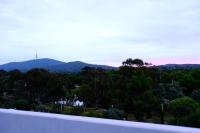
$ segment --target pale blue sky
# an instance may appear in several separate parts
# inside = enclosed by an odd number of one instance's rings
[[[200,0],[0,0],[0,64],[6,63],[12,61],[22,61],[34,58],[36,49],[40,58],[52,58],[67,62],[77,60],[84,61],[89,63],[104,64],[119,66],[123,60],[130,57],[135,58],[141,58],[154,64],[177,63],[200,63],[200,4]]]

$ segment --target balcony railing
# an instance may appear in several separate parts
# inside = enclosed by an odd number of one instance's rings
[[[81,117],[77,116],[73,116],[54,114],[35,112],[22,111],[5,109],[0,109],[0,133],[200,133],[200,129],[174,126],[154,124],[141,123],[137,122],[133,122],[113,120],[95,118]]]

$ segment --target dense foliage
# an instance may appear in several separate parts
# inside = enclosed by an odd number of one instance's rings
[[[100,68],[94,68],[86,67],[79,73],[51,73],[42,69],[33,69],[25,73],[23,73],[17,70],[7,72],[2,70],[0,72],[0,107],[7,108],[13,108],[27,110],[45,111],[68,114],[89,116],[98,117],[102,117],[114,119],[123,119],[163,123],[163,119],[165,124],[173,124],[197,127],[200,127],[200,69],[162,69],[157,67],[151,66],[151,63],[146,63],[139,59],[127,59],[118,70],[104,70]],[[75,98],[84,101],[85,107],[72,107],[68,106],[64,107],[64,111],[60,112],[60,106],[53,103],[61,99],[66,99],[73,101]]]

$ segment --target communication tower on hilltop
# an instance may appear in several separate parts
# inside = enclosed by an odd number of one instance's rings
[[[37,61],[38,58],[38,54],[36,50],[36,54],[35,57]]]

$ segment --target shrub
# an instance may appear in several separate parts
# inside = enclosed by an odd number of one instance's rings
[[[191,98],[189,97],[181,97],[183,98],[179,98],[174,100],[169,103],[169,110],[174,117],[174,123],[177,124],[184,124],[187,120],[187,116],[190,115],[196,111],[196,110],[199,106],[197,102]]]
[[[35,106],[35,110],[41,112],[48,112],[48,110],[44,105],[40,104]]]
[[[197,112],[193,113],[188,117],[186,125],[189,126],[200,128],[200,107],[195,111]]]
[[[115,119],[119,120],[124,118],[125,114],[124,116],[124,111],[118,110],[120,109],[112,108],[108,110],[104,113],[104,117],[107,118],[111,119]]]
[[[92,117],[102,118],[103,117],[103,113],[95,111],[86,111],[88,112],[83,112],[82,114],[83,116]]]
[[[54,105],[50,107],[50,112],[53,113],[60,113],[61,112],[60,107],[60,105],[58,104],[54,104]]]
[[[30,104],[27,100],[23,99],[18,99],[20,100],[16,100],[14,103],[15,108],[21,110],[30,110],[31,106],[30,108]]]
[[[80,115],[84,112],[84,108],[82,107],[72,107],[70,114],[73,115]]]

